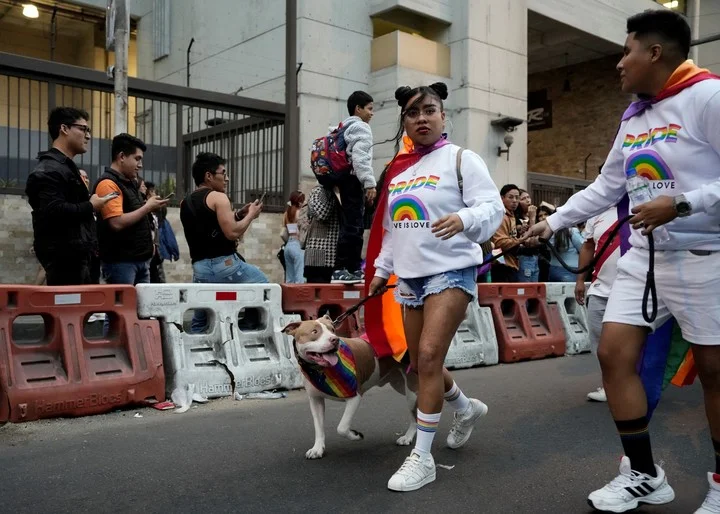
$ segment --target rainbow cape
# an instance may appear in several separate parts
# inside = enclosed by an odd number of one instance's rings
[[[650,418],[658,404],[663,390],[670,384],[680,387],[692,384],[697,374],[690,343],[684,340],[678,325],[674,317],[647,337],[638,367],[638,371],[645,388],[648,404],[648,418]],[[687,60],[676,69],[658,95],[652,98],[632,102],[623,115],[622,122],[642,113],[647,108],[658,102],[671,97],[699,82],[710,79],[720,79],[707,70],[697,67],[692,60]],[[620,248],[623,255],[629,248],[630,227],[625,223],[620,231]],[[618,219],[626,217],[629,212],[629,200],[626,195],[617,205]]]
[[[365,326],[368,339],[378,358],[392,356],[399,362],[407,350],[401,306],[396,302],[392,289],[382,295],[374,298],[366,302],[364,314]],[[422,157],[450,143],[443,137],[431,147],[414,147],[411,140],[406,135],[403,139],[403,147],[388,165],[382,187],[379,194],[371,227],[366,256],[365,283],[365,292],[367,296],[370,283],[375,275],[374,263],[380,252],[384,233],[383,216],[388,208],[388,192],[387,185],[398,175],[419,162]],[[388,281],[389,285],[397,283],[397,277],[393,275]]]

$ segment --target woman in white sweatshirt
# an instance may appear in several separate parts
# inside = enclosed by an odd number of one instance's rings
[[[375,216],[368,252],[369,275],[374,277],[369,285],[369,294],[381,290],[393,273],[399,278],[395,293],[396,300],[405,308],[404,329],[412,368],[417,371],[419,380],[416,447],[390,480],[387,488],[398,491],[413,491],[435,480],[435,464],[430,452],[444,398],[455,410],[455,418],[447,442],[449,447],[458,448],[467,442],[475,422],[489,410],[486,405],[463,394],[443,365],[450,343],[464,317],[469,302],[477,297],[476,269],[483,261],[482,251],[478,243],[490,239],[500,224],[504,211],[500,196],[484,162],[477,154],[466,149],[458,159],[459,147],[449,143],[443,136],[445,117],[442,100],[447,99],[447,87],[440,82],[427,87],[401,87],[394,93],[402,110],[398,140],[404,130],[414,145],[411,152],[397,155],[386,171]]]

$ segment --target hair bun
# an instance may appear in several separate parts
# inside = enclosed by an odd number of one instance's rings
[[[430,85],[429,87],[436,92],[441,99],[444,100],[448,98],[448,89],[446,84],[442,82],[437,82]]]
[[[395,99],[397,100],[400,107],[404,107],[409,99],[412,92],[411,88],[407,86],[401,86],[396,89],[395,94]]]

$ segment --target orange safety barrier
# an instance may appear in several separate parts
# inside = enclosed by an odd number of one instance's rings
[[[5,413],[11,422],[21,422],[57,416],[80,416],[105,412],[152,398],[162,402],[165,398],[165,382],[159,321],[155,320],[138,320],[135,288],[131,286],[64,286],[60,287],[4,285],[0,287],[0,400],[8,407],[0,406],[0,417]],[[13,333],[20,328],[19,317],[43,318],[44,326],[31,342],[18,340]],[[110,318],[106,337],[100,321],[95,323],[95,334],[88,333],[86,324],[93,313],[104,313]]]
[[[312,319],[317,319],[321,313],[327,312],[334,319],[359,302],[364,296],[364,289],[362,284],[351,285],[337,284],[282,284],[282,309],[285,314],[299,314],[303,320]],[[359,337],[363,331],[359,311],[346,319],[336,331],[342,337]]]
[[[500,284],[478,284],[478,300],[480,305],[491,308],[498,344],[500,362],[507,363],[530,359],[540,359],[552,356],[563,356],[565,352],[565,336],[559,311],[556,305],[547,305],[546,300],[546,286],[541,283],[525,283],[519,284],[504,283]]]

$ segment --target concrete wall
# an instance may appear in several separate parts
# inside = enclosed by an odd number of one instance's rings
[[[0,283],[33,284],[40,264],[31,253],[33,237],[31,211],[25,197],[13,195],[0,195],[0,215],[3,221],[0,227]],[[280,235],[282,216],[274,214],[262,214],[253,224],[244,241],[240,245],[239,250],[247,261],[260,267],[272,282],[283,282],[282,268],[275,256],[281,245]],[[188,250],[179,216],[179,208],[170,208],[168,218],[177,238],[182,259],[175,262],[165,262],[164,266],[168,282],[190,282],[192,278],[192,270]]]
[[[626,38],[626,19],[630,16],[648,9],[660,9],[661,5],[651,0],[527,0],[527,8],[540,14],[619,45],[623,45]]]
[[[355,90],[369,90],[371,55],[371,44],[373,32],[369,3],[360,1],[340,2],[333,0],[299,0],[298,5],[298,61],[303,63],[298,79],[298,92],[300,115],[300,173],[307,178],[313,177],[309,168],[309,149],[313,140],[327,132],[328,126],[335,125],[348,116],[346,104],[347,97]]]
[[[525,186],[527,167],[527,137],[526,126],[522,125],[513,133],[515,141],[511,149],[510,158],[497,156],[497,147],[503,145],[504,132],[491,126],[490,121],[505,115],[525,120],[527,113],[527,2],[523,0],[468,0],[465,9],[455,13],[456,17],[450,32],[453,63],[453,76],[457,85],[451,93],[455,99],[456,110],[453,114],[453,123],[458,143],[479,153],[486,161],[496,183],[500,185],[510,182]]]
[[[702,38],[720,33],[720,0],[689,0],[688,7],[689,20],[692,26],[694,19],[693,2],[700,1],[699,33],[693,38]],[[710,68],[715,74],[720,74],[720,41],[713,42],[697,46],[698,56],[698,64],[704,67]]]
[[[528,132],[528,171],[564,176],[575,179],[584,179],[584,159],[591,153],[587,166],[587,180],[595,180],[599,166],[605,161],[618,127],[620,117],[631,100],[630,95],[624,95],[620,90],[619,81],[614,69],[620,56],[597,60],[566,68],[530,75],[528,79],[528,91],[547,89],[548,98],[552,103],[552,128]],[[566,77],[570,82],[571,89],[568,93],[562,90]]]

